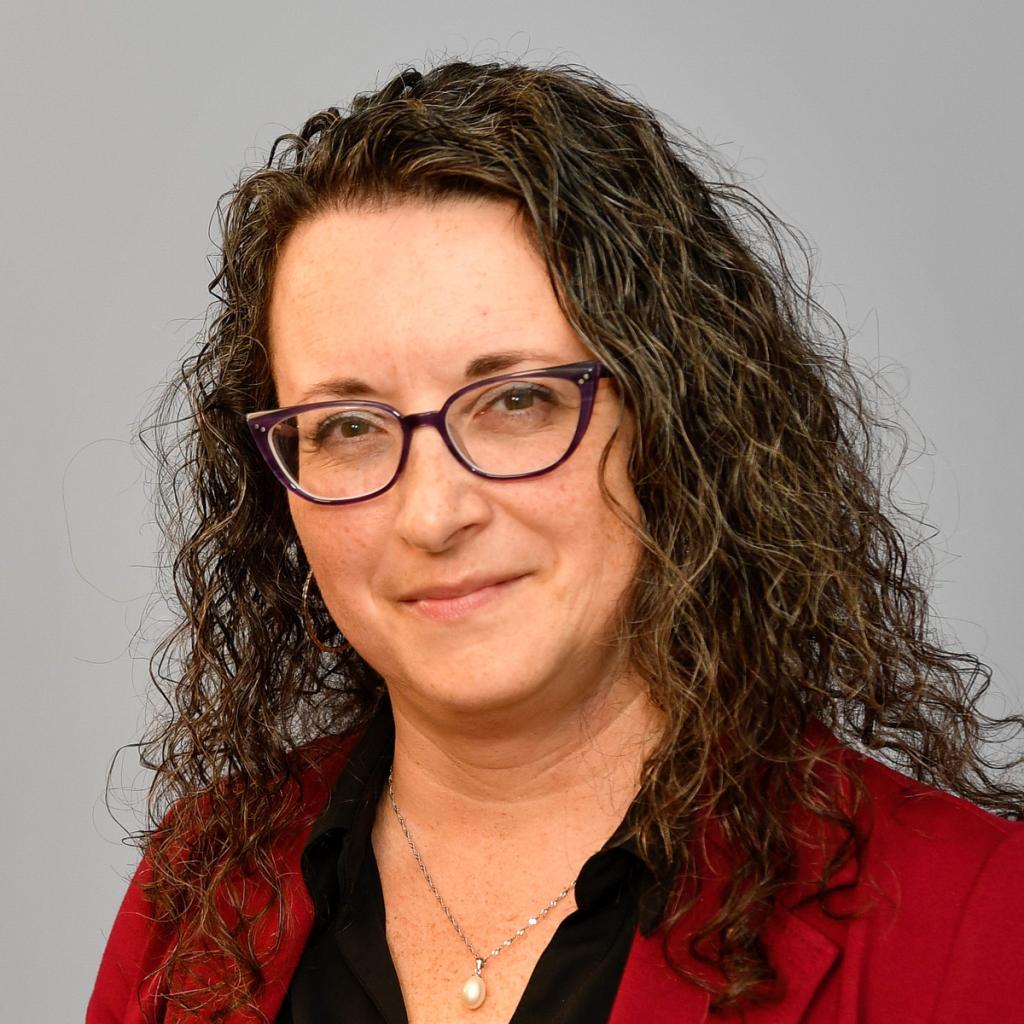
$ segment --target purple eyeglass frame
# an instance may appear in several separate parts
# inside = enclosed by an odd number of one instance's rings
[[[489,479],[527,479],[551,472],[566,461],[578,447],[589,424],[600,379],[614,379],[609,370],[598,361],[582,361],[576,363],[499,375],[473,382],[459,389],[450,396],[439,410],[404,415],[393,407],[383,403],[354,400],[333,400],[247,413],[246,420],[259,452],[275,476],[289,491],[311,502],[324,505],[346,505],[365,501],[383,494],[395,484],[405,467],[411,443],[412,431],[418,426],[432,426],[439,432],[451,454],[463,467],[478,476]],[[575,381],[581,392],[580,416],[576,431],[565,453],[557,461],[542,469],[520,474],[490,474],[478,468],[460,451],[446,428],[445,418],[450,407],[464,394],[479,387],[504,381],[537,377],[550,377]],[[386,485],[368,494],[352,498],[329,499],[316,496],[302,489],[288,473],[275,454],[269,439],[272,428],[281,421],[301,413],[339,404],[381,410],[393,416],[403,431],[402,449],[396,472]]]

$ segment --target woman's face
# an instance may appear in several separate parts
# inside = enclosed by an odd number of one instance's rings
[[[570,460],[544,476],[515,480],[480,479],[457,462],[432,426],[415,429],[403,476],[383,495],[349,506],[321,506],[290,495],[291,516],[327,606],[346,637],[387,682],[393,698],[429,711],[474,712],[519,708],[538,711],[580,702],[608,682],[613,659],[607,644],[615,629],[618,608],[633,579],[639,550],[632,533],[606,504],[599,487],[599,458],[621,415],[616,390],[606,380],[599,385],[590,428]],[[273,287],[269,324],[273,375],[281,406],[350,397],[386,403],[405,413],[438,410],[453,391],[477,378],[592,359],[558,307],[545,264],[527,240],[512,203],[460,198],[439,203],[411,201],[382,210],[331,211],[297,227],[283,247]],[[626,415],[604,472],[609,491],[635,516],[638,504],[626,470],[631,419]],[[467,365],[488,357],[492,366],[467,377]]]

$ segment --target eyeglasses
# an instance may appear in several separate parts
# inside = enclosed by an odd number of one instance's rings
[[[246,418],[260,453],[281,483],[298,496],[320,504],[348,504],[376,497],[393,486],[406,464],[413,430],[420,425],[437,428],[454,458],[470,472],[489,479],[522,479],[550,472],[566,461],[578,446],[588,426],[600,380],[613,375],[597,360],[495,376],[463,387],[449,397],[440,410],[405,415],[387,404],[357,400],[321,402],[250,413]]]

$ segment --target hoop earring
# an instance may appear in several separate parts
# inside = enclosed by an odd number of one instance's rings
[[[351,649],[351,645],[347,640],[335,647],[324,643],[316,636],[314,626],[308,608],[308,600],[310,585],[314,575],[310,568],[303,586],[301,608],[305,629],[311,641],[321,652],[329,654],[342,654]]]

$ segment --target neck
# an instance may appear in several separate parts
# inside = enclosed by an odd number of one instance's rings
[[[448,843],[456,840],[470,844],[499,835],[508,841],[553,827],[578,836],[584,844],[599,846],[620,821],[638,789],[641,770],[660,734],[662,715],[650,702],[641,680],[625,671],[582,704],[523,713],[522,709],[452,718],[429,717],[393,697],[395,725],[394,786],[397,801],[420,835],[443,835]]]

